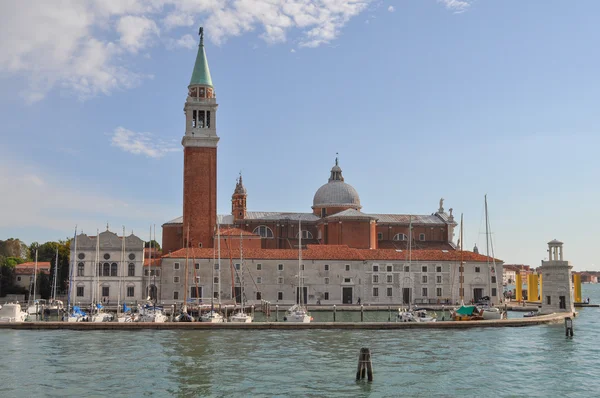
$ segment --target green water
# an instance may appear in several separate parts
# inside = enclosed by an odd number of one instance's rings
[[[575,335],[573,339],[565,338],[563,324],[517,328],[445,330],[343,331],[339,330],[253,331],[27,331],[0,330],[0,397],[63,396],[216,396],[220,397],[241,396],[265,397],[278,396],[359,396],[462,396],[591,397],[600,395],[600,350],[597,343],[600,336],[600,308],[583,308],[574,323]],[[375,378],[373,383],[355,381],[356,362],[361,346],[372,349]],[[600,285],[583,285],[583,296],[600,303]]]

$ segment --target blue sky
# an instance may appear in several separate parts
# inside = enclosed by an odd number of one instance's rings
[[[565,241],[565,255],[577,269],[600,269],[593,252],[598,234],[593,230],[600,219],[597,152],[600,142],[597,104],[600,91],[597,17],[600,3],[590,0],[574,4],[551,0],[507,1],[407,0],[398,1],[166,0],[115,2],[65,0],[60,6],[0,4],[0,115],[1,119],[0,176],[1,197],[0,238],[18,237],[28,242],[70,237],[76,224],[88,234],[109,224],[114,231],[124,227],[147,239],[149,225],[156,224],[159,239],[161,223],[181,215],[183,107],[197,49],[197,26],[205,25],[207,53],[219,104],[218,213],[228,213],[237,174],[242,171],[248,194],[248,210],[309,212],[315,190],[326,182],[337,151],[346,181],[358,190],[365,213],[429,214],[436,210],[441,196],[456,215],[465,214],[465,245],[484,247],[483,198],[487,192],[496,256],[508,262],[537,266],[546,255],[547,242],[555,238]]]

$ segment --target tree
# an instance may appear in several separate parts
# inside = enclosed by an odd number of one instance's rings
[[[23,258],[17,257],[6,257],[0,256],[0,296],[5,296],[8,294],[21,294],[23,289],[15,285],[15,269],[16,265],[24,262]]]
[[[44,273],[39,273],[37,277],[37,290],[39,294],[39,296],[43,299],[49,299],[51,295],[51,280],[49,275]]]
[[[155,240],[151,240],[151,241],[145,243],[144,247],[146,248],[150,248],[150,243],[152,246],[152,248],[158,251],[162,250],[161,249],[160,245]]]
[[[38,250],[38,262],[46,261],[51,263],[50,275],[47,278],[51,281],[54,276],[54,270],[56,266],[56,251],[58,248],[58,274],[57,291],[66,291],[68,283],[69,277],[70,251],[71,239],[67,239],[56,242],[51,241],[40,244],[36,242],[32,243],[29,248],[29,254],[32,261],[35,259],[35,251]]]

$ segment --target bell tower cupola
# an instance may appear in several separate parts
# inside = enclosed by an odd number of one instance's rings
[[[182,141],[184,149],[183,218],[183,228],[184,246],[203,247],[213,247],[213,231],[216,225],[217,215],[216,207],[217,199],[217,146],[219,139],[216,129],[216,113],[218,106],[204,45],[204,31],[202,26],[199,30],[200,41],[184,107],[185,119],[185,131]],[[187,240],[189,230],[189,243]]]
[[[235,221],[242,220],[246,218],[246,205],[247,193],[246,189],[243,184],[241,172],[238,181],[237,179],[235,190],[232,196],[232,214]]]

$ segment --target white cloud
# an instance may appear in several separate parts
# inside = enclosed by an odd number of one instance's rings
[[[295,49],[291,49],[290,52],[292,53],[296,53],[296,50]]]
[[[394,6],[389,6],[387,10],[389,11],[387,12],[394,12],[395,10]]]
[[[119,148],[126,152],[127,152],[137,155],[141,154],[153,158],[159,158],[170,152],[180,151],[180,148],[173,143],[169,143],[159,139],[155,139],[153,135],[149,133],[137,133],[122,127],[117,127],[114,131],[111,138],[111,145]]]
[[[136,86],[146,77],[137,72],[132,58],[147,54],[143,50],[159,42],[169,47],[193,48],[192,43],[197,37],[191,34],[181,35],[177,28],[190,27],[197,21],[202,21],[206,29],[207,39],[219,45],[229,38],[254,31],[267,43],[274,44],[286,42],[291,34],[300,35],[293,40],[301,47],[315,47],[335,41],[349,20],[365,11],[375,0],[89,0],[28,0],[30,1],[0,1],[0,75],[22,77],[25,85],[21,93],[29,103],[43,100],[49,91],[57,87],[82,99]],[[455,12],[463,12],[470,6],[470,0],[437,0]]]
[[[470,1],[464,0],[438,0],[438,2],[444,4],[446,8],[455,12],[456,13],[461,13],[467,10],[468,7],[470,7]]]

